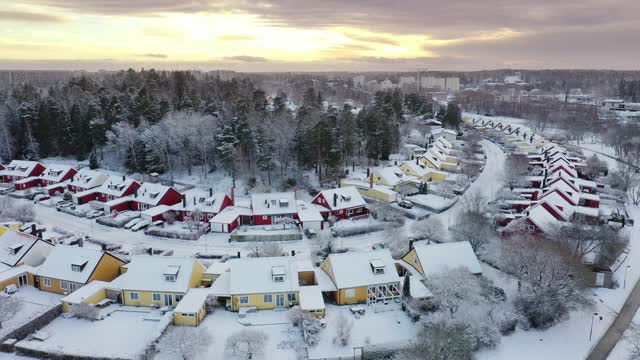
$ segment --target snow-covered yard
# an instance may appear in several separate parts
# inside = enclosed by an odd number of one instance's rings
[[[20,302],[21,306],[17,314],[3,323],[0,329],[0,338],[4,337],[5,335],[23,325],[59,304],[62,296],[48,292],[40,291],[33,287],[29,286],[19,287],[17,292],[9,296],[4,293],[0,293],[0,301],[4,301],[5,298],[9,297]]]
[[[233,359],[233,355],[224,349],[227,339],[236,332],[245,329],[259,330],[267,334],[267,340],[263,354],[259,356],[254,356],[254,360],[292,360],[299,359],[298,352],[304,353],[304,345],[301,328],[292,326],[287,317],[287,311],[261,311],[256,314],[249,314],[243,321],[253,322],[257,325],[244,325],[240,323],[238,313],[226,311],[220,309],[206,317],[202,324],[198,327],[199,331],[206,331],[211,335],[212,340],[207,349],[198,355],[196,359],[216,360]],[[174,355],[166,347],[170,345],[162,337],[157,347],[159,352],[156,356],[155,360],[174,360]]]
[[[326,305],[326,316],[327,326],[319,334],[319,341],[316,346],[308,348],[309,359],[336,358],[354,356],[354,352],[361,348],[365,351],[373,349],[393,349],[406,344],[416,337],[417,326],[401,309],[399,304],[393,303],[388,305],[381,305],[363,306],[366,310],[366,314],[357,318],[350,312],[350,306]],[[336,320],[341,314],[351,321],[352,325],[350,342],[346,347],[335,341],[336,335]]]
[[[131,308],[121,307],[102,320],[92,321],[61,316],[36,333],[37,337],[45,340],[28,338],[18,343],[18,347],[22,347],[56,354],[61,353],[70,355],[100,357],[104,358],[137,359],[154,340],[159,337],[162,331],[172,319],[172,313],[168,313],[161,317],[150,320],[145,319],[149,314],[150,310],[139,308]]]

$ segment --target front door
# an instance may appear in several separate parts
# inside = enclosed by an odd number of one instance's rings
[[[28,285],[28,278],[26,274],[22,274],[24,275],[20,275],[18,279],[19,279],[19,287],[21,287],[27,285]]]
[[[283,294],[280,294],[276,295],[276,307],[280,308],[283,307],[284,307],[284,296]]]
[[[173,295],[171,294],[164,294],[164,305],[172,307],[173,305]]]

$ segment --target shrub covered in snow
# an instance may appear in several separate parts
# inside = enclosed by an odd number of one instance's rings
[[[4,322],[14,317],[20,310],[22,304],[14,299],[8,298],[2,298],[0,301],[0,330]]]
[[[251,359],[260,356],[263,352],[268,338],[267,334],[259,330],[247,329],[243,329],[233,334],[226,340],[225,349],[234,355],[239,356],[245,359]]]
[[[86,304],[80,303],[82,304],[76,304],[72,305],[71,309],[71,313],[77,318],[94,321],[100,319],[100,312],[98,308],[90,304]]]
[[[281,256],[284,254],[284,250],[282,248],[278,243],[274,242],[263,241],[251,244],[247,246],[248,253],[247,256],[250,257],[270,257]]]
[[[287,316],[291,322],[293,326],[297,327],[301,324],[304,316],[304,314],[302,311],[299,306],[294,306],[288,310]]]
[[[351,337],[351,332],[353,324],[349,319],[345,317],[343,313],[340,313],[336,320],[335,330],[336,332],[336,336],[334,339],[334,343],[338,343],[343,346],[345,346],[349,344]]]
[[[302,321],[304,329],[305,339],[305,343],[309,346],[314,346],[318,344],[319,340],[319,335],[323,328],[320,320],[316,317],[308,313],[303,315],[303,319]]]
[[[172,355],[173,358],[185,360],[191,360],[196,358],[198,354],[208,347],[213,341],[211,334],[199,328],[183,326],[173,326],[165,333],[163,341],[163,351],[165,350]]]

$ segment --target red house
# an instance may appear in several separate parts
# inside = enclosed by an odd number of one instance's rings
[[[172,187],[167,186],[155,183],[143,183],[133,194],[133,196],[128,196],[131,200],[130,207],[131,210],[140,211],[144,211],[160,205],[165,205],[170,206],[179,203],[182,199],[182,195]]]
[[[361,216],[369,214],[366,203],[355,187],[350,186],[348,187],[344,187],[321,191],[312,201],[313,204],[319,205],[327,209],[327,211],[320,211],[325,219],[327,219],[329,215],[335,216],[337,220],[339,220]]]
[[[567,220],[563,216],[561,211],[551,204],[546,201],[542,201],[529,209],[524,217],[512,221],[502,229],[501,235],[504,237],[508,237],[517,234],[526,233],[535,235],[538,234],[552,231],[562,225],[562,222]]]
[[[125,176],[110,176],[101,186],[76,193],[71,196],[75,204],[83,204],[96,200],[102,202],[107,202],[122,198],[132,194],[141,186],[140,183]]]
[[[72,193],[77,193],[85,191],[96,188],[100,186],[106,182],[109,176],[100,172],[96,170],[92,170],[88,168],[82,168],[72,177],[70,182],[67,185],[67,190]]]
[[[45,166],[36,161],[13,160],[1,173],[1,181],[5,183],[12,183],[19,180],[31,177],[36,177],[40,175],[45,170]]]
[[[212,232],[227,233],[233,232],[238,226],[252,224],[253,216],[253,211],[249,208],[234,206],[228,206],[218,214],[214,218],[210,220],[211,230]]]
[[[296,198],[294,192],[283,192],[279,193],[272,193],[252,194],[251,199],[254,223],[256,225],[266,225],[275,224],[286,219],[298,219]]]
[[[171,206],[171,208],[177,216],[177,220],[182,221],[190,219],[194,212],[200,212],[200,218],[197,220],[204,222],[208,222],[228,206],[232,206],[233,204],[231,197],[224,193],[213,193],[213,189],[206,190],[195,188],[182,193],[182,197],[181,202]]]

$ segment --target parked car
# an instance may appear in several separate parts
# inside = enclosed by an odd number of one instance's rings
[[[125,229],[130,229],[139,222],[143,221],[142,219],[138,217],[131,220],[127,223],[124,226]]]
[[[411,209],[413,206],[412,202],[411,202],[407,200],[402,200],[398,202],[398,206],[403,207],[401,208]]]
[[[34,203],[38,203],[38,202],[50,199],[50,196],[46,194],[38,194],[33,197]]]
[[[0,195],[5,195],[11,192],[15,191],[15,189],[13,188],[4,188],[0,189]]]
[[[91,210],[85,214],[86,218],[90,219],[94,219],[100,217],[104,215],[104,213],[103,211],[95,210]]]
[[[304,231],[308,239],[312,239],[317,237],[317,233],[315,229],[305,229]]]
[[[158,227],[164,227],[164,221],[162,220],[157,220],[153,222],[149,225],[151,226]]]
[[[67,208],[73,206],[73,203],[66,201],[60,201],[62,202],[58,202],[56,205],[57,210],[59,211],[63,208]]]
[[[143,220],[138,222],[130,228],[133,231],[138,231],[147,227],[151,224],[151,222],[147,220]]]

